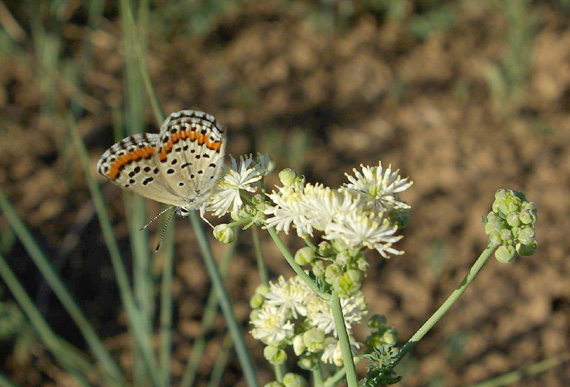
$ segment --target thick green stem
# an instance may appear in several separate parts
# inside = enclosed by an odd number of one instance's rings
[[[245,378],[248,386],[255,387],[259,386],[256,376],[252,360],[248,350],[245,344],[243,333],[235,317],[230,300],[226,291],[224,284],[210,248],[207,238],[198,215],[195,211],[191,211],[190,218],[203,258],[213,286],[216,290],[222,311],[225,319]]]
[[[439,320],[451,307],[463,293],[479,272],[488,259],[493,253],[497,246],[490,244],[482,253],[471,268],[460,284],[440,307],[407,342],[401,349],[394,364],[398,364],[413,347],[424,337]]]
[[[344,367],[346,371],[346,378],[349,387],[358,387],[358,378],[357,376],[349,339],[345,324],[339,296],[337,292],[333,291],[330,303],[334,319],[335,325],[339,340],[344,362]]]
[[[267,228],[267,230],[278,247],[282,254],[298,276],[318,295],[322,298],[327,301],[331,299],[330,295],[321,291],[315,283],[304,271],[295,261],[294,258],[288,250],[274,228]]]

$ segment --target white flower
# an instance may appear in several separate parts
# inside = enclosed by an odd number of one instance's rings
[[[331,337],[325,338],[325,348],[322,355],[321,354],[321,359],[324,363],[333,364],[338,367],[342,367],[344,363],[342,352],[340,346],[340,342],[336,339]],[[361,346],[361,344],[355,341],[353,337],[349,335],[349,341],[351,345],[351,351],[353,355],[356,355],[357,351]]]
[[[284,231],[287,235],[292,224],[297,228],[297,234],[301,237],[312,235],[312,227],[306,216],[306,212],[301,205],[303,198],[302,187],[277,187],[280,192],[273,192],[267,195],[276,205],[270,206],[263,212],[267,215],[274,215],[266,219],[266,228],[273,227],[278,231]]]
[[[332,334],[337,338],[337,333],[333,315],[329,303],[320,298],[317,297],[308,304],[307,313],[307,318],[309,325],[321,329],[327,334]],[[358,323],[365,317],[368,311],[364,296],[360,290],[352,296],[340,298],[340,300],[346,328],[350,334],[353,324]]]
[[[238,166],[236,159],[231,156],[231,168],[224,167],[224,176],[219,180],[213,193],[210,198],[209,203],[208,210],[213,211],[216,216],[220,217],[229,212],[237,211],[242,206],[243,202],[240,194],[240,190],[244,190],[250,192],[255,192],[256,188],[252,185],[263,178],[251,155],[241,158]]]
[[[397,226],[393,225],[386,219],[379,218],[373,213],[365,213],[358,211],[341,214],[335,221],[327,226],[324,237],[326,239],[333,240],[337,239],[343,241],[348,247],[352,249],[362,245],[372,249],[376,249],[382,256],[386,258],[388,253],[399,255],[404,253],[393,248],[392,245],[403,237],[394,235],[397,230]]]
[[[312,292],[310,288],[297,276],[287,280],[280,276],[277,283],[271,282],[269,286],[269,290],[265,296],[265,303],[270,306],[278,309],[280,313],[287,315],[290,313],[294,318],[298,318],[299,315],[306,316],[307,312],[305,304],[306,300],[311,296]]]
[[[294,326],[292,322],[287,320],[286,315],[273,307],[263,307],[250,322],[255,326],[250,332],[255,339],[260,340],[266,345],[277,344],[281,343],[284,340],[293,337],[294,333]]]
[[[306,212],[305,217],[312,228],[322,231],[341,213],[356,211],[359,204],[357,199],[355,199],[346,192],[335,190],[318,184],[316,185],[306,184],[303,190],[303,199],[301,203],[301,208]]]
[[[380,161],[377,167],[366,167],[361,164],[362,173],[353,168],[354,176],[345,174],[350,183],[344,185],[352,194],[360,196],[361,198],[371,210],[378,211],[405,208],[411,208],[405,203],[399,200],[399,194],[409,188],[414,183],[406,178],[402,179],[397,170],[393,172],[390,165],[387,169],[384,169]]]

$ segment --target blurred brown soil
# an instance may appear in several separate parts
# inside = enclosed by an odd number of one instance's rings
[[[364,286],[371,312],[384,314],[398,329],[401,341],[406,340],[456,287],[487,241],[481,223],[498,188],[520,189],[538,206],[538,253],[506,265],[491,260],[458,303],[415,349],[402,385],[417,386],[440,381],[446,386],[468,385],[570,350],[570,262],[564,250],[569,247],[570,205],[570,28],[565,15],[548,5],[533,5],[540,18],[530,52],[530,70],[522,99],[494,95],[487,81],[488,68],[500,62],[506,50],[505,31],[507,20],[490,4],[458,10],[452,30],[436,31],[421,39],[411,36],[407,25],[364,15],[356,16],[345,28],[324,32],[306,16],[306,8],[300,5],[286,9],[263,3],[249,3],[218,21],[218,27],[202,37],[175,36],[167,40],[151,32],[147,56],[152,78],[166,113],[188,107],[213,113],[230,131],[229,154],[257,151],[273,153],[280,168],[294,165],[311,180],[338,187],[344,180],[344,173],[361,164],[391,164],[415,182],[404,198],[412,205],[410,225],[400,246],[407,254],[387,261],[371,255],[371,272]],[[64,123],[58,116],[42,114],[40,89],[33,65],[18,58],[2,58],[0,72],[0,184],[58,268],[96,327],[117,351],[129,346],[122,332],[124,317],[108,299],[117,299],[109,260],[92,207],[86,183],[67,136]],[[92,36],[70,24],[66,38],[71,55],[78,55],[82,39],[92,39],[94,59],[80,68],[86,111],[78,124],[90,150],[93,165],[112,140],[111,106],[118,106],[123,98],[122,72],[123,64],[119,20],[109,19]],[[196,254],[196,245],[188,223],[177,221],[176,321],[174,374],[181,375],[193,338],[199,334],[201,313],[208,291],[207,275]],[[17,243],[7,256],[58,332],[82,345],[64,313],[38,276],[23,248]],[[238,316],[245,321],[249,312],[248,299],[258,282],[247,232],[227,278]],[[104,192],[124,252],[130,251],[119,189],[106,186]],[[525,386],[570,386],[569,363],[518,383]],[[219,318],[203,364],[200,385],[204,385],[221,345],[225,326]],[[292,273],[268,240],[264,246],[273,275]],[[262,359],[261,346],[248,336],[248,344],[257,358],[261,377],[268,382],[272,372]],[[224,380],[225,385],[244,385],[234,358]],[[11,357],[5,358],[6,368],[22,382],[30,382],[30,369],[15,369]],[[286,157],[292,143],[300,153],[294,158]],[[156,130],[150,110],[145,118],[151,130]],[[126,366],[130,360],[127,353],[120,356]],[[0,217],[1,230],[7,230],[6,221]],[[224,249],[214,242],[217,254]]]

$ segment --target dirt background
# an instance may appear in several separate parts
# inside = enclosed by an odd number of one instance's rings
[[[415,182],[403,198],[411,204],[411,221],[399,245],[407,254],[387,261],[371,256],[372,269],[364,287],[371,312],[384,314],[398,329],[401,342],[411,336],[458,284],[487,241],[480,220],[487,212],[498,188],[521,189],[538,207],[537,232],[539,247],[535,255],[503,265],[491,259],[464,296],[417,347],[401,368],[405,386],[465,386],[570,351],[570,261],[567,256],[570,209],[570,4],[566,1],[367,1],[356,4],[346,0],[337,2],[295,1],[213,2],[190,6],[162,1],[151,2],[147,58],[156,92],[167,113],[184,108],[200,109],[216,116],[229,130],[228,152],[235,155],[253,151],[270,152],[280,168],[292,166],[311,180],[337,187],[352,168],[362,164],[390,163]],[[75,0],[40,14],[45,31],[59,38],[58,63],[51,69],[44,53],[51,41],[37,41],[37,24],[29,22],[30,10],[18,2],[4,2],[22,30],[10,28],[3,13],[0,59],[0,184],[109,346],[128,368],[128,344],[120,304],[107,301],[118,299],[108,253],[104,245],[87,186],[62,119],[71,101],[80,106],[79,127],[90,152],[93,169],[102,152],[113,143],[113,109],[124,109],[124,56],[118,7],[107,1],[96,29],[88,26],[87,10]],[[177,252],[175,290],[174,375],[181,375],[194,338],[200,331],[200,318],[209,287],[206,273],[197,256],[190,224],[179,220],[176,231]],[[19,241],[11,239],[7,221],[1,214],[2,252],[58,334],[82,347],[79,335],[37,271]],[[3,340],[1,348],[3,372],[26,386],[50,381],[62,385],[66,379],[36,342],[27,362],[15,362],[13,340]],[[232,264],[228,282],[238,316],[246,323],[249,298],[258,282],[250,240],[246,232]],[[100,180],[125,258],[130,252],[120,191]],[[524,386],[570,386],[569,362],[517,383]],[[219,351],[225,330],[221,317],[210,339],[198,383],[204,386]],[[272,275],[292,273],[266,237],[264,246]],[[263,382],[269,381],[272,372],[261,357],[261,347],[248,336]],[[236,359],[232,357],[223,385],[244,385]],[[149,131],[157,131],[149,108],[144,118]],[[12,299],[8,291],[3,292],[4,303]],[[152,203],[149,214],[160,208]]]

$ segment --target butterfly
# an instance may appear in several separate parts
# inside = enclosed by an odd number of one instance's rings
[[[176,207],[175,214],[186,216],[190,211],[200,209],[202,219],[209,198],[220,176],[222,169],[225,152],[226,136],[223,128],[213,116],[204,112],[189,110],[183,110],[171,114],[162,125],[159,134],[143,133],[127,137],[110,147],[102,156],[97,165],[98,172],[113,183],[125,189],[150,199]],[[147,224],[144,229],[154,220],[168,210],[167,208]]]

